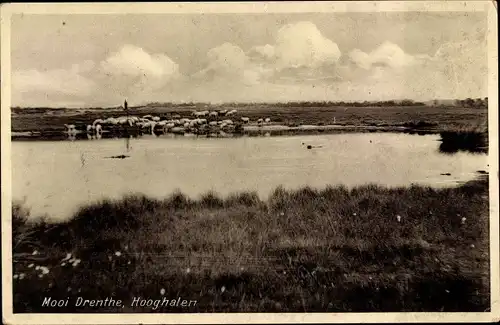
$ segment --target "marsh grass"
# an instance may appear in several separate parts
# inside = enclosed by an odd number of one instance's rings
[[[293,129],[266,131],[261,130],[245,131],[242,124],[237,124],[234,130],[228,132],[230,136],[253,135],[264,135],[267,131],[271,136],[359,132],[404,132],[412,134],[441,134],[442,142],[439,149],[443,153],[455,153],[459,151],[466,151],[474,153],[484,153],[488,151],[488,142],[487,121],[488,109],[484,107],[429,106],[412,104],[407,106],[390,105],[381,107],[377,106],[358,107],[321,104],[313,109],[310,107],[315,103],[303,103],[304,107],[296,103],[289,105],[254,104],[238,106],[238,116],[247,116],[254,122],[260,118],[270,118],[273,124],[287,125]],[[32,132],[28,134],[13,134],[11,139],[26,140],[66,140],[68,136],[64,132],[64,124],[75,124],[78,130],[85,130],[87,125],[97,118],[107,118],[121,113],[115,109],[90,110],[75,112],[68,110],[43,110],[17,109],[16,114],[12,116],[12,132]],[[153,114],[166,118],[176,115],[184,117],[191,117],[192,109],[182,106],[176,108],[168,106],[153,106],[134,109],[131,113],[137,115]],[[106,138],[140,136],[145,132],[137,128],[126,128],[120,127],[102,135]],[[329,129],[300,129],[294,128],[303,125],[333,125],[341,128]],[[76,134],[75,139],[87,139],[87,133]],[[211,131],[207,129],[196,133],[208,135]]]
[[[266,200],[261,200],[255,192],[236,193],[224,198],[211,191],[197,199],[191,199],[178,191],[163,200],[152,199],[139,194],[130,195],[118,200],[105,200],[81,208],[71,220],[55,225],[28,223],[26,216],[30,212],[16,204],[13,210],[13,242],[25,235],[38,246],[17,245],[13,254],[31,254],[35,248],[44,259],[36,262],[14,259],[14,274],[25,273],[26,278],[14,280],[14,312],[88,312],[92,310],[73,307],[52,309],[40,306],[44,296],[63,298],[81,296],[87,299],[114,297],[125,301],[128,307],[118,310],[101,308],[98,312],[154,312],[151,308],[129,307],[133,296],[161,299],[160,290],[165,289],[165,297],[198,300],[197,306],[188,309],[174,308],[160,309],[155,312],[309,312],[428,311],[484,311],[489,307],[488,190],[487,179],[470,182],[456,188],[435,189],[423,186],[388,188],[376,185],[366,185],[350,189],[344,186],[331,186],[321,189],[306,187],[296,190],[277,187]],[[69,253],[82,260],[76,267],[61,264],[61,260]],[[51,273],[41,276],[27,263],[47,266]]]
[[[371,107],[328,106],[309,106],[291,105],[252,104],[245,106],[238,107],[238,116],[247,116],[252,121],[269,117],[273,123],[288,125],[310,125],[327,124],[364,126],[404,126],[415,129],[434,128],[441,130],[448,128],[454,129],[468,127],[477,127],[487,121],[488,108],[476,108],[441,106],[401,106]],[[12,117],[12,131],[38,131],[49,137],[51,133],[64,130],[64,124],[75,124],[78,129],[84,130],[86,125],[98,118],[105,118],[122,114],[120,111],[108,109],[75,112],[74,110],[55,110],[52,115],[44,111],[20,109]],[[192,108],[160,106],[156,107],[149,107],[133,110],[129,113],[136,115],[154,114],[160,116],[169,117],[177,114],[183,117],[191,117]],[[230,106],[226,108],[234,108]]]
[[[465,151],[475,153],[488,153],[488,130],[486,126],[482,126],[480,127],[470,127],[448,128],[440,132],[441,142],[439,150],[444,153],[455,153],[459,151]]]

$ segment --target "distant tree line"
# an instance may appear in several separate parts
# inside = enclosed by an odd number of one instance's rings
[[[213,104],[206,102],[188,102],[184,103],[160,102],[153,102],[138,107],[147,107],[151,108],[156,107],[192,107],[203,107],[207,106],[216,107],[247,107],[263,105],[270,107],[359,107],[390,107],[424,106],[428,105],[435,106],[451,105],[460,107],[481,108],[488,107],[488,97],[483,98],[467,98],[462,100],[458,99],[454,101],[448,101],[445,105],[440,99],[425,103],[408,99],[400,100],[374,101],[351,102],[343,101],[298,101],[267,103],[257,103],[259,102],[249,103],[227,102],[219,104]],[[64,108],[34,107],[26,108],[16,107],[12,107],[12,112],[17,113],[41,113],[58,110],[69,110]],[[100,109],[96,107],[87,109]]]
[[[472,108],[481,108],[488,107],[488,97],[484,97],[486,98],[477,98],[473,99],[471,98],[467,98],[463,100],[455,100],[455,104],[456,106]]]
[[[44,113],[58,111],[62,111],[64,112],[68,109],[64,108],[60,108],[44,107],[20,107],[16,106],[11,108],[11,112],[16,113]]]
[[[156,102],[147,104],[146,107],[172,106],[179,107],[206,106],[234,106],[239,107],[250,106],[265,105],[269,107],[327,107],[335,106],[348,107],[359,107],[378,106],[382,107],[389,106],[422,106],[426,103],[411,100],[406,98],[405,100],[371,101],[356,102],[338,101],[293,101],[287,102],[265,103],[258,103],[260,102],[250,103],[226,102],[222,104],[213,104],[201,102],[173,103],[162,103]]]
[[[314,107],[328,107],[332,106],[349,107],[380,107],[403,106],[422,106],[426,103],[405,99],[405,100],[395,101],[397,100],[379,101],[365,101],[361,102],[331,101],[321,101],[293,102],[283,103],[269,104],[272,106],[291,106]]]

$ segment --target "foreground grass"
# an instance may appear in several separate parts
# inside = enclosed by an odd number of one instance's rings
[[[164,200],[155,200],[139,195],[131,195],[117,201],[103,201],[84,207],[68,222],[54,225],[41,222],[34,224],[27,221],[29,212],[16,205],[13,211],[14,275],[14,312],[277,312],[458,311],[484,311],[489,308],[488,185],[486,180],[468,182],[457,188],[435,189],[428,187],[387,188],[374,185],[361,186],[350,190],[341,186],[317,190],[306,187],[293,192],[278,187],[265,203],[254,193],[240,193],[224,198],[210,192],[194,201],[179,192]],[[70,303],[68,307],[58,308],[41,307],[43,299],[48,296],[61,299],[81,297],[88,299],[112,298],[124,300],[125,308],[77,308]],[[154,299],[178,299],[197,300],[197,305],[190,307],[141,308],[130,306],[132,299],[139,296]],[[69,252],[81,262],[62,260]]]

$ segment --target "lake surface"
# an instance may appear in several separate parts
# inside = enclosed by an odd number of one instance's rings
[[[210,190],[214,190],[224,196],[235,191],[256,190],[264,199],[278,184],[291,189],[306,185],[323,188],[327,185],[343,184],[349,187],[369,183],[391,186],[409,185],[413,183],[430,185],[438,187],[456,185],[458,181],[474,179],[477,170],[488,170],[487,155],[461,152],[451,155],[439,153],[439,135],[420,136],[391,133],[352,133],[324,135],[269,137],[248,137],[229,139],[144,137],[130,140],[128,149],[124,139],[105,139],[88,141],[12,141],[12,169],[13,199],[24,199],[27,206],[31,207],[33,215],[47,214],[52,218],[60,220],[71,216],[80,205],[103,198],[118,198],[133,191],[162,199],[177,189],[194,198]],[[110,159],[106,157],[125,154],[131,157],[124,159]],[[322,147],[308,150],[307,144]],[[450,176],[440,175],[449,172]]]

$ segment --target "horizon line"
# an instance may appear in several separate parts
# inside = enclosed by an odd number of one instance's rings
[[[212,106],[219,105],[260,105],[264,104],[271,105],[302,104],[364,104],[368,103],[370,104],[389,103],[393,102],[396,104],[401,104],[405,101],[413,103],[413,105],[431,103],[435,101],[439,102],[446,101],[463,101],[469,99],[476,100],[478,99],[485,100],[489,97],[469,97],[465,98],[434,99],[422,100],[422,101],[411,99],[398,99],[376,100],[352,101],[346,101],[342,100],[336,101],[307,101],[309,100],[301,101],[290,101],[254,102],[236,101],[214,102],[192,101],[152,102],[128,106],[131,108],[139,108],[154,105],[172,105],[176,106],[189,105],[208,105]],[[43,108],[50,109],[94,109],[98,108],[102,109],[119,108],[123,107],[123,104],[113,106],[81,106],[77,107],[53,106],[11,106],[11,109],[39,109]],[[413,106],[411,105],[403,105],[406,106]]]

